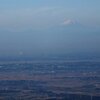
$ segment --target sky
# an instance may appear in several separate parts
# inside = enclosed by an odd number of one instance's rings
[[[47,56],[47,55],[51,56],[58,55],[74,55],[74,54],[78,55],[83,54],[81,55],[88,54],[93,54],[93,56],[100,55],[100,45],[99,47],[100,41],[100,0],[0,0],[0,58],[5,57],[19,57],[23,56],[29,57],[29,56],[33,57],[40,56]]]

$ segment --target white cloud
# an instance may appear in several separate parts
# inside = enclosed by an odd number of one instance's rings
[[[64,22],[60,24],[62,25],[66,25],[75,24],[77,22],[75,21],[70,19],[66,19],[63,21]]]

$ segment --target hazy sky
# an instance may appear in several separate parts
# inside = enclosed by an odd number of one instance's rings
[[[100,4],[100,0],[0,0],[0,57],[15,56],[23,56],[21,55],[29,56],[57,54],[61,54],[88,53],[100,54]]]

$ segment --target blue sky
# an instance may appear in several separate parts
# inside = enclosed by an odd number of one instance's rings
[[[22,54],[28,55],[43,54],[60,54],[77,53],[81,52],[82,53],[87,53],[92,52],[95,54],[100,53],[100,45],[99,47],[100,39],[100,0],[0,0],[0,56],[7,56],[14,55],[14,56]]]
[[[99,10],[100,12],[100,6],[99,8],[100,1],[98,0],[83,0],[61,0],[28,0],[30,1],[24,0],[3,0],[1,1],[0,2],[0,10],[1,14],[0,19],[1,23],[0,26],[4,28],[8,28],[13,30],[14,28],[18,30],[19,29],[27,28],[27,29],[32,27],[39,28],[44,26],[45,28],[50,26],[53,27],[57,25],[62,23],[67,20],[72,20],[77,21],[81,24],[86,25],[92,27],[99,27],[100,25],[100,15]]]

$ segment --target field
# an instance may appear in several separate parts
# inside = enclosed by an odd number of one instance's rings
[[[0,100],[100,100],[100,62],[98,61],[23,61],[17,62],[0,62]]]

